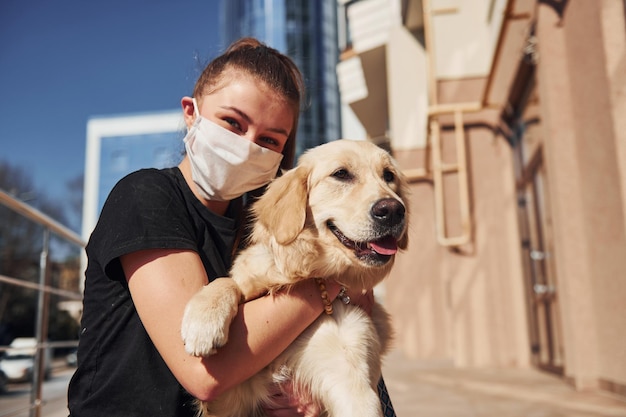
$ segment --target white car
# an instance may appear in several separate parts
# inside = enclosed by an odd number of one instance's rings
[[[28,382],[32,380],[33,370],[35,364],[37,340],[34,338],[15,338],[11,344],[5,355],[0,361],[0,370],[6,377],[9,382]],[[44,380],[49,377],[51,369],[51,360],[50,349],[44,349]]]
[[[5,393],[7,389],[6,385],[7,383],[7,378],[3,371],[1,369],[0,372],[0,394]]]

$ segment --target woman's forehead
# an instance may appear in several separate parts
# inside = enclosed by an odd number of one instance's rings
[[[269,85],[258,76],[247,71],[236,67],[226,67],[222,73],[211,82],[205,86],[203,94],[205,95],[212,94],[222,89],[227,87],[235,82],[248,81],[257,85],[259,89],[265,89],[272,92],[272,90]]]

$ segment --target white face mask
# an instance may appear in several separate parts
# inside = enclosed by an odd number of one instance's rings
[[[184,139],[185,147],[190,160],[193,180],[200,195],[207,200],[214,201],[229,201],[269,183],[275,176],[283,156],[282,154],[260,146],[234,133],[199,115],[197,111],[197,106],[194,98],[194,104],[196,108],[196,120]]]

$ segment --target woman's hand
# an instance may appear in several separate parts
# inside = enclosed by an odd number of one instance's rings
[[[372,309],[375,301],[374,296],[373,289],[350,288],[344,287],[340,284],[332,280],[325,282],[328,293],[333,301],[341,291],[341,288],[345,288],[345,295],[349,297],[349,304],[362,308],[367,314],[371,316]]]
[[[356,289],[349,289],[347,288],[345,293],[350,299],[349,304],[357,306],[363,309],[367,314],[371,316],[372,309],[375,301],[374,296],[373,289],[366,290]]]
[[[264,413],[269,417],[318,417],[321,412],[321,408],[309,398],[302,395],[297,397],[294,393],[292,384],[289,381],[280,385],[276,384],[272,392],[272,403],[263,407]]]
[[[316,417],[320,415],[321,411],[320,407],[305,394],[307,393],[299,392],[297,397],[290,382],[286,382],[279,385],[275,385],[273,391],[271,392],[272,404],[268,404],[263,407],[264,413],[269,417],[291,417],[295,416],[304,417]],[[344,295],[350,298],[349,304],[362,308],[370,316],[374,302],[374,296],[372,288],[368,290],[360,289],[350,289],[346,288]],[[333,281],[326,281],[326,288],[329,295],[333,300],[341,290],[341,285]]]

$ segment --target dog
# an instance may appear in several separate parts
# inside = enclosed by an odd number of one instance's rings
[[[323,280],[335,280],[347,288],[371,289],[391,271],[396,252],[408,246],[407,182],[397,164],[388,152],[369,142],[341,139],[312,148],[301,156],[296,167],[271,182],[266,191],[252,206],[253,224],[249,244],[235,259],[230,272],[231,279],[218,279],[204,287],[186,305],[181,331],[187,352],[196,356],[209,356],[227,342],[229,326],[241,302],[287,288],[300,280],[316,277],[323,290]],[[225,417],[262,416],[263,404],[271,404],[270,389],[274,384],[289,381],[296,391],[308,392],[328,416],[383,417],[376,387],[381,375],[381,360],[389,347],[392,331],[389,314],[375,301],[370,317],[362,309],[346,304],[338,296],[323,314],[300,335],[284,352],[262,371],[210,402],[199,402],[200,415]]]

